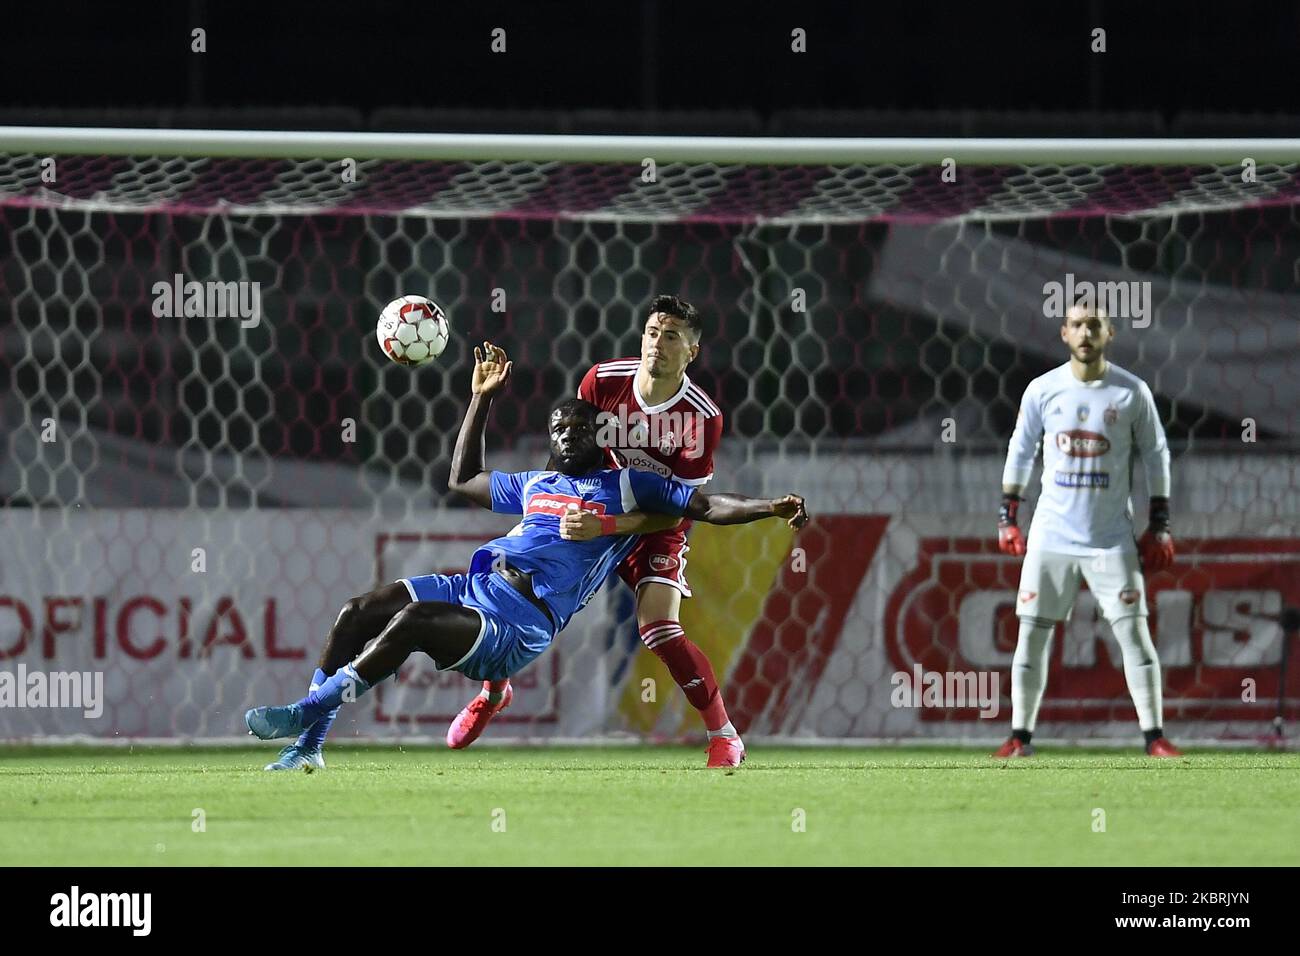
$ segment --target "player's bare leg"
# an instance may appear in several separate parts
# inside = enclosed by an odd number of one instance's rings
[[[699,711],[705,723],[709,741],[707,766],[713,768],[736,767],[745,759],[744,745],[727,715],[717,680],[708,658],[686,635],[680,624],[681,591],[671,585],[650,581],[641,584],[636,591],[638,628],[643,641],[663,662],[691,705]]]
[[[413,602],[406,585],[401,582],[394,582],[352,599],[343,606],[329,634],[319,661],[319,667],[327,677],[359,655],[366,644],[379,635],[397,613]]]
[[[254,708],[244,716],[250,732],[263,739],[296,735],[345,702],[353,702],[379,681],[393,674],[413,652],[422,651],[432,657],[441,669],[460,663],[473,648],[482,630],[482,619],[477,611],[457,605],[433,601],[409,603],[393,617],[375,640],[352,662],[343,666],[303,699],[288,706]]]
[[[324,648],[308,687],[308,693],[319,689],[326,679],[358,655],[367,643],[375,638],[401,609],[412,601],[404,583],[396,582],[351,599],[344,604],[328,634]],[[269,771],[302,770],[309,772],[324,768],[323,743],[338,713],[336,708],[305,729],[296,741],[282,749],[276,760],[263,767]]]
[[[462,661],[473,647],[482,629],[484,619],[474,609],[437,601],[410,603],[396,614],[374,642],[364,649],[351,665],[361,679],[371,685],[395,673],[413,652],[422,651],[433,659],[442,670]]]

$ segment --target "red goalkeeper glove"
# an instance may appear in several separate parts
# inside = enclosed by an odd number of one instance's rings
[[[1166,570],[1171,567],[1175,556],[1175,549],[1170,527],[1169,501],[1167,497],[1153,497],[1150,499],[1148,528],[1138,543],[1139,554],[1144,572],[1152,573]]]
[[[1005,554],[1020,556],[1026,554],[1026,542],[1017,524],[1018,507],[1022,500],[1018,495],[1004,494],[999,512],[998,531],[998,546],[1000,551]]]

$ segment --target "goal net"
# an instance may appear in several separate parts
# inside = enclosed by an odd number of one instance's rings
[[[725,428],[712,488],[761,495],[804,493],[815,520],[797,535],[775,522],[692,530],[684,630],[711,656],[735,724],[750,736],[792,739],[989,739],[1007,734],[1019,560],[997,553],[994,529],[1003,459],[1024,386],[1065,359],[1052,299],[1092,285],[1118,318],[1112,359],[1150,383],[1172,446],[1176,566],[1146,580],[1165,684],[1166,725],[1175,739],[1229,739],[1268,734],[1280,706],[1293,719],[1300,699],[1300,666],[1282,676],[1283,610],[1300,605],[1300,277],[1299,166],[1260,148],[1081,143],[902,143],[717,145],[728,141],[358,136],[329,141],[250,134],[126,134],[5,130],[0,143],[0,739],[235,738],[246,707],[301,697],[332,621],[346,599],[407,574],[462,570],[475,546],[509,528],[512,520],[466,507],[446,491],[450,455],[469,389],[473,344],[489,338],[513,357],[515,374],[490,423],[488,466],[521,471],[546,462],[545,414],[596,361],[637,355],[648,302],[659,291],[683,295],[707,318],[702,350],[688,373],[724,410]],[[616,577],[517,683],[497,737],[673,739],[698,732],[698,719],[636,632],[632,596]],[[1096,740],[1137,736],[1118,649],[1086,589],[1055,641],[1039,736]],[[336,724],[339,738],[439,737],[475,687],[415,657]],[[387,363],[372,335],[382,304],[403,293],[427,294],[446,309],[454,334],[444,356],[418,371]],[[1147,503],[1139,467],[1134,484],[1139,527]]]

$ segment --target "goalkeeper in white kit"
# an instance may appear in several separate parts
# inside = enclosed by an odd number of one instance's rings
[[[998,544],[1003,553],[1025,556],[1017,599],[1019,634],[1012,666],[1012,735],[993,756],[1003,758],[1032,756],[1031,741],[1047,679],[1050,640],[1057,623],[1068,618],[1082,579],[1086,581],[1121,648],[1126,680],[1151,757],[1177,757],[1182,755],[1162,734],[1162,673],[1148,625],[1148,610],[1143,571],[1155,572],[1169,568],[1175,556],[1169,521],[1170,455],[1151,391],[1137,376],[1106,361],[1105,350],[1116,332],[1110,317],[1098,310],[1076,305],[1068,309],[1060,334],[1070,353],[1070,361],[1033,380],[1025,391],[1004,468]],[[1149,526],[1141,541],[1135,540],[1129,487],[1134,453],[1141,456],[1150,495]],[[1031,475],[1040,442],[1043,456],[1042,489],[1026,542],[1017,525],[1017,510]]]

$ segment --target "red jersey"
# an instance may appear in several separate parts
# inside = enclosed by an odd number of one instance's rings
[[[603,412],[597,431],[598,442],[605,448],[612,468],[642,468],[696,487],[712,478],[714,452],[720,440],[723,420],[719,407],[687,375],[676,393],[659,405],[647,406],[634,386],[640,361],[637,357],[598,363],[587,372],[578,388],[578,397],[590,402]]]

